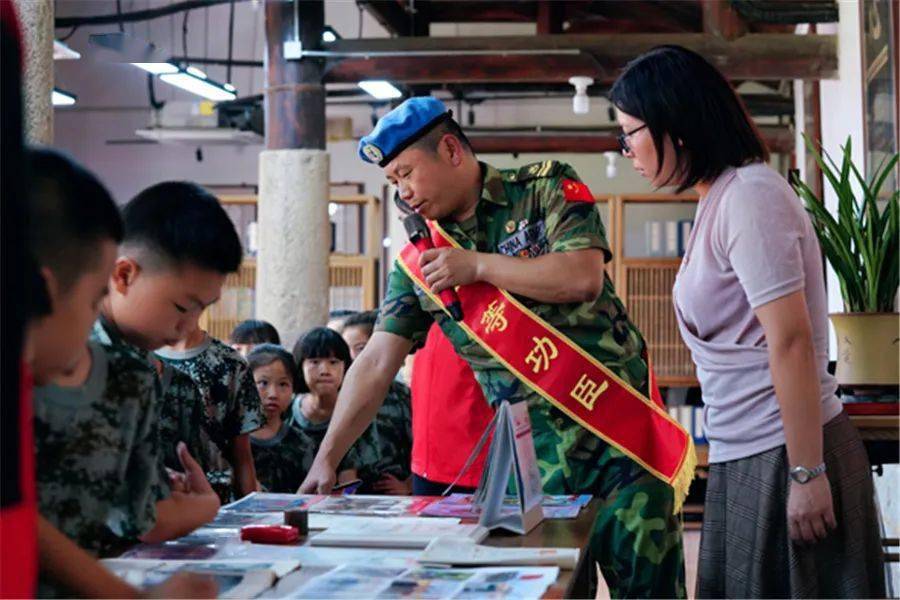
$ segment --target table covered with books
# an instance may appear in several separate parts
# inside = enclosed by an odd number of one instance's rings
[[[584,597],[590,595],[594,571],[587,547],[598,504],[588,496],[545,496],[542,503],[544,519],[523,536],[482,527],[470,495],[456,494],[444,497],[334,495],[328,496],[255,493],[221,508],[215,521],[187,536],[167,543],[138,545],[117,558],[104,561],[106,566],[138,586],[154,585],[178,570],[212,574],[219,584],[219,597],[306,598],[539,598]],[[296,516],[298,509],[308,524],[308,535],[286,545],[242,541],[241,532],[260,527],[284,525],[286,511]],[[518,509],[515,496],[507,499],[510,514]]]

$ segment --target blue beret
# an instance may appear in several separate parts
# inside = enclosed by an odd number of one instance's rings
[[[452,117],[452,112],[448,110],[439,99],[428,96],[409,98],[380,119],[371,133],[359,140],[358,153],[361,159],[367,162],[384,166],[410,145],[428,133],[439,123]]]

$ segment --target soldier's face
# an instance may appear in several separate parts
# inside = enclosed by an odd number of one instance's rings
[[[384,167],[384,172],[389,182],[396,187],[400,198],[416,212],[429,220],[442,219],[456,212],[463,201],[468,190],[466,181],[458,176],[456,160],[440,145],[435,153],[414,145],[405,150]]]
[[[160,267],[156,269],[144,269],[133,258],[119,257],[110,280],[110,302],[113,320],[127,341],[139,347],[149,350],[176,343],[197,328],[199,318],[204,309],[218,300],[226,275],[213,271],[204,269],[188,263],[177,267]]]
[[[351,358],[355,360],[368,342],[370,337],[367,328],[361,327],[345,327],[342,333],[342,337],[347,344],[350,350]]]
[[[625,137],[628,149],[622,154],[631,160],[632,164],[641,176],[649,180],[652,186],[657,188],[678,183],[677,178],[673,175],[676,171],[676,157],[672,140],[667,134],[663,139],[664,160],[661,169],[658,165],[658,153],[653,141],[650,130],[642,120],[616,109],[617,121]]]
[[[52,306],[52,313],[38,321],[30,330],[30,341],[33,351],[32,368],[36,384],[43,384],[74,369],[86,351],[86,342],[92,325],[98,315],[101,302],[106,295],[108,282],[117,254],[117,245],[110,240],[99,243],[98,258],[94,267],[88,270],[66,289],[61,289],[58,280],[49,269],[42,269]]]
[[[332,357],[330,358],[308,358],[303,361],[302,368],[304,379],[309,389],[317,395],[332,397],[336,396],[343,380],[345,366],[343,361],[338,358]]]
[[[264,414],[269,419],[284,413],[288,408],[291,402],[293,394],[293,381],[283,363],[276,359],[273,363],[256,368],[252,373],[260,396],[260,400]]]

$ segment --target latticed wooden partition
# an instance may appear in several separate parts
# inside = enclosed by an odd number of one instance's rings
[[[672,299],[672,287],[682,259],[678,257],[631,257],[626,255],[624,246],[625,232],[626,206],[631,203],[651,204],[696,203],[696,196],[651,194],[614,196],[610,201],[610,228],[609,236],[614,255],[614,280],[617,292],[625,305],[630,317],[644,335],[659,385],[663,387],[688,387],[698,385],[691,356],[681,337],[676,321]]]
[[[672,301],[672,288],[679,266],[670,259],[627,259],[622,268],[624,287],[621,292],[630,317],[645,336],[655,372],[661,384],[668,386],[689,386],[696,385],[695,372],[689,351],[682,340],[676,321]]]
[[[378,307],[378,258],[376,253],[381,250],[381,208],[377,198],[363,195],[332,195],[330,201],[339,204],[358,205],[364,209],[366,230],[365,237],[367,254],[358,255],[332,254],[329,259],[330,301],[329,306],[333,309],[370,310]],[[243,320],[255,318],[256,257],[246,257],[238,272],[227,276],[220,300],[203,313],[200,320],[201,327],[218,339],[227,340],[235,326]],[[220,201],[231,212],[240,207],[254,211],[251,220],[255,220],[256,195],[220,195]]]

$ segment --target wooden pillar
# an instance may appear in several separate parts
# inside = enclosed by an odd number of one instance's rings
[[[322,63],[319,58],[285,59],[285,42],[300,41],[304,50],[319,49],[324,22],[324,4],[322,0],[303,0],[296,4],[290,0],[265,0],[266,55],[265,124],[266,149],[260,155],[258,222],[259,242],[257,261],[256,316],[274,324],[288,348],[307,329],[325,324],[329,306],[329,267],[330,226],[327,209],[329,186],[329,161],[325,146],[326,136],[325,97]]]
[[[324,25],[324,4],[322,0],[306,0],[295,2],[291,0],[265,0],[265,28],[267,44],[265,63],[265,70],[267,79],[265,105],[265,136],[267,149],[325,148],[325,92],[322,59],[286,60],[283,43],[295,40],[295,34],[299,32],[299,39],[304,50],[319,49]]]

